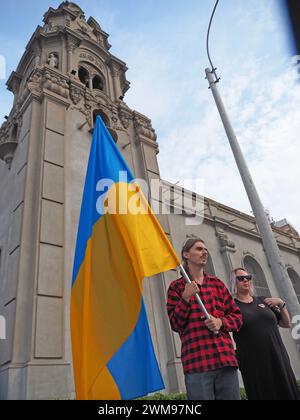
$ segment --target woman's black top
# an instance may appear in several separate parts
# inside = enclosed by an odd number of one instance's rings
[[[264,302],[265,297],[254,297],[253,303],[244,303],[236,299],[235,300],[243,315],[244,322],[242,327],[239,332],[233,334],[237,349],[236,353],[246,392],[249,400],[291,400],[300,399],[300,396],[295,377],[291,367],[289,358],[279,332],[278,323],[281,318],[280,310],[270,309]]]

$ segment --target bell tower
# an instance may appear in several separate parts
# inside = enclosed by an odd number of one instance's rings
[[[69,304],[72,267],[82,193],[94,122],[97,115],[101,115],[127,162],[137,177],[149,181],[160,176],[156,157],[158,150],[155,133],[148,118],[129,108],[123,100],[129,85],[125,75],[127,68],[125,63],[111,54],[108,36],[91,16],[87,21],[81,8],[72,2],[64,1],[57,9],[49,8],[44,17],[43,26],[38,26],[31,38],[16,70],[12,73],[7,82],[8,89],[14,94],[14,103],[7,120],[0,129],[0,249],[1,253],[0,278],[0,314],[6,318],[7,339],[0,341],[0,399],[23,399],[66,398],[73,394],[69,324]],[[169,358],[166,354],[167,339],[164,325],[168,325],[168,321],[160,318],[165,299],[163,281],[146,282],[145,297],[154,344],[165,376]],[[161,219],[165,232],[169,234],[168,221]],[[163,344],[158,344],[157,334],[161,334]],[[157,296],[162,296],[161,301],[157,301]]]

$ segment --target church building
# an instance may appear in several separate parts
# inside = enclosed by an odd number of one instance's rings
[[[44,16],[43,25],[36,28],[15,71],[8,77],[7,86],[14,96],[13,108],[0,129],[0,314],[6,321],[6,340],[0,339],[0,399],[57,399],[74,398],[69,319],[69,305],[74,252],[83,186],[95,119],[100,115],[136,178],[144,179],[149,185],[154,181],[160,181],[161,195],[150,197],[153,207],[166,210],[158,212],[158,219],[179,255],[185,238],[197,236],[204,239],[210,253],[207,271],[218,276],[227,284],[232,267],[242,266],[255,275],[255,290],[259,295],[278,296],[254,217],[161,180],[157,159],[159,141],[148,117],[128,107],[124,99],[130,84],[126,78],[126,64],[110,52],[109,36],[94,18],[86,18],[80,7],[73,2],[63,1],[57,9],[50,7]],[[180,357],[181,347],[178,335],[171,331],[166,311],[166,292],[171,281],[180,276],[175,270],[144,280],[144,296],[153,343],[167,392],[185,391]],[[300,302],[300,236],[285,220],[272,226],[292,284]],[[300,379],[300,357],[289,330],[283,330],[282,336],[290,356],[295,375]],[[202,204],[195,208],[194,202]]]

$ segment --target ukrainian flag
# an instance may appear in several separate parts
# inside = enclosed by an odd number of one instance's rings
[[[163,382],[154,353],[142,295],[142,279],[173,268],[181,264],[165,234],[136,183],[133,176],[101,118],[97,116],[89,159],[81,208],[73,270],[71,298],[71,328],[74,374],[77,399],[133,399],[164,388]]]

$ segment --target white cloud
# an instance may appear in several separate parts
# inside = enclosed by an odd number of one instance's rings
[[[234,19],[240,27],[248,27],[250,21],[255,25],[255,32],[251,30],[251,36],[255,36],[258,31],[261,30],[271,32],[277,29],[277,23],[274,17],[274,9],[279,6],[276,1],[272,0],[268,0],[260,1],[259,3],[255,0],[247,0],[247,5],[243,2],[241,7],[241,3],[239,0],[235,0],[236,7],[232,7],[232,14]]]

